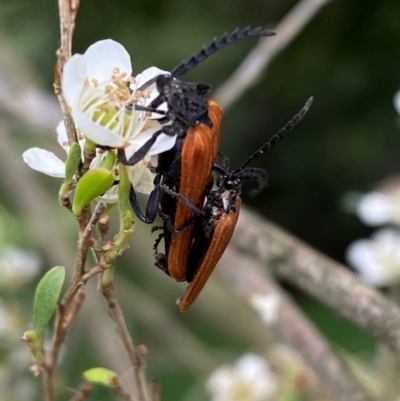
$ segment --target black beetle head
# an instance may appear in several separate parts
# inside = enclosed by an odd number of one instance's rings
[[[164,94],[171,85],[171,83],[174,78],[169,74],[162,74],[157,77],[156,84],[157,89],[160,94]]]

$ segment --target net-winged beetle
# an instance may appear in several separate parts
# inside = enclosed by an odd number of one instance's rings
[[[311,97],[299,112],[276,134],[258,150],[253,154],[237,169],[231,172],[215,163],[214,168],[218,175],[216,188],[212,188],[207,191],[205,204],[195,217],[193,221],[194,228],[192,235],[193,240],[189,252],[189,262],[186,268],[186,280],[190,283],[184,295],[179,302],[179,310],[186,311],[197,298],[224,252],[229,243],[232,236],[238,219],[241,202],[240,195],[244,179],[257,182],[257,188],[252,192],[255,194],[262,190],[267,184],[267,174],[264,169],[247,167],[248,164],[266,152],[289,132],[293,129],[296,124],[302,119],[309,109],[313,100]],[[171,262],[169,255],[157,254],[156,259],[156,265],[167,271]],[[189,205],[188,201],[182,198],[180,194],[175,193],[167,188],[162,189]]]
[[[174,69],[171,74],[161,75],[146,83],[147,87],[155,82],[160,94],[148,107],[131,106],[138,109],[164,114],[167,120],[171,121],[171,125],[165,125],[127,161],[123,148],[118,150],[118,157],[121,163],[132,165],[141,159],[149,150],[160,134],[177,135],[176,145],[170,150],[159,155],[155,181],[155,190],[150,194],[145,215],[140,209],[134,189],[131,188],[130,200],[133,209],[139,219],[147,223],[152,223],[157,215],[160,204],[161,216],[164,221],[164,233],[167,245],[167,253],[179,255],[187,262],[188,252],[190,248],[192,227],[188,228],[185,232],[177,233],[176,229],[194,216],[194,211],[160,189],[164,185],[184,197],[197,207],[202,207],[204,201],[205,191],[219,147],[219,135],[222,111],[219,105],[212,101],[207,101],[206,96],[211,89],[209,85],[179,81],[176,77],[182,75],[218,50],[241,39],[257,36],[270,36],[274,33],[258,28],[244,28],[225,35],[213,41],[211,45],[201,50],[198,54]],[[178,281],[186,279],[186,271],[181,270],[182,263],[171,262],[169,266],[169,274]],[[163,111],[158,108],[164,101],[167,106],[167,111]]]

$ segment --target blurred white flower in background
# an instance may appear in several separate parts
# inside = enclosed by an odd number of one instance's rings
[[[390,223],[400,225],[400,185],[396,185],[396,187],[392,187],[392,191],[382,192],[374,192],[368,193],[361,197],[356,208],[356,212],[361,221],[368,225],[382,225]]]
[[[359,240],[352,243],[348,248],[346,252],[346,258],[351,265],[358,271],[362,280],[374,286],[383,286],[392,284],[400,281],[400,234],[397,230],[385,228],[374,233],[370,240]]]
[[[266,295],[259,294],[255,294],[251,296],[249,301],[252,306],[258,313],[263,323],[268,326],[273,324],[277,321],[278,315],[278,310],[281,303],[281,298],[278,294],[274,293]]]
[[[211,395],[212,401],[265,401],[271,399],[278,387],[276,377],[271,371],[267,362],[264,358],[254,354],[246,354],[238,360],[234,366],[230,365],[223,365],[214,370],[207,380],[207,389]]]
[[[0,251],[0,287],[14,287],[23,285],[31,280],[39,273],[40,269],[41,261],[37,253],[19,248],[15,246],[4,246]]]
[[[4,340],[7,336],[8,339],[16,339],[20,329],[20,320],[18,315],[13,313],[12,308],[4,302],[2,298],[0,298],[0,339]]]
[[[399,115],[400,113],[400,91],[398,91],[394,96],[393,101],[394,107]]]

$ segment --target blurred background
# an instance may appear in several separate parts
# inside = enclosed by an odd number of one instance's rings
[[[270,186],[255,198],[249,198],[246,186],[242,198],[245,204],[334,259],[343,262],[346,249],[352,241],[368,236],[375,230],[363,224],[355,214],[348,212],[349,194],[369,192],[375,183],[400,172],[400,136],[399,117],[393,105],[393,97],[400,88],[400,6],[391,0],[359,1],[333,0],[321,9],[309,24],[287,48],[275,58],[258,82],[224,113],[221,152],[230,157],[232,168],[239,165],[299,110],[309,96],[314,96],[314,104],[305,118],[287,139],[253,164],[268,169]],[[0,380],[11,394],[5,400],[40,400],[40,383],[26,372],[30,362],[28,351],[21,350],[17,339],[29,326],[35,283],[48,268],[55,265],[73,266],[76,235],[75,222],[66,210],[59,206],[57,197],[60,181],[30,170],[22,161],[21,153],[29,147],[37,146],[53,151],[60,157],[64,156],[56,141],[55,128],[60,118],[52,86],[59,27],[57,1],[2,0],[0,4],[0,126],[1,138],[0,211],[2,255],[12,247],[17,254],[30,252],[29,274],[22,268],[21,278],[3,282],[0,292],[4,305],[4,333],[1,341]],[[265,354],[265,331],[254,314],[216,274],[198,301],[188,313],[180,314],[173,301],[183,293],[184,285],[175,284],[153,266],[150,227],[138,224],[131,246],[118,265],[116,285],[134,340],[149,347],[148,376],[161,384],[163,400],[209,400],[204,384],[212,369],[224,362],[230,363],[246,352]],[[168,71],[224,32],[249,25],[273,29],[297,1],[274,0],[130,1],[125,0],[103,1],[85,0],[80,4],[72,52],[83,53],[89,45],[100,39],[111,38],[123,44],[131,55],[134,75],[153,64]],[[68,338],[58,377],[59,400],[68,399],[78,384],[82,370],[99,365],[123,372],[129,366],[118,355],[121,350],[108,319],[104,303],[92,282],[83,312]],[[369,362],[377,349],[372,339],[318,303],[293,288],[285,287],[328,338],[347,355]],[[250,39],[229,47],[207,60],[184,77],[188,80],[206,82],[217,88],[229,77],[258,40]],[[98,388],[94,399],[113,399],[109,389]],[[18,398],[12,391],[17,382],[26,387],[24,398]],[[299,392],[293,400],[312,399]],[[39,101],[41,110],[48,108],[48,115],[36,110]],[[3,258],[0,269],[11,262]]]

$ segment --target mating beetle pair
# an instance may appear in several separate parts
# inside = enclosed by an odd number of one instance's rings
[[[197,210],[187,199],[165,187],[164,191],[180,200],[183,205],[196,211],[196,216],[193,223],[194,227],[189,256],[186,279],[190,284],[179,304],[179,310],[186,311],[196,299],[222,256],[233,234],[239,214],[241,203],[240,195],[244,179],[257,182],[257,188],[252,192],[255,194],[262,190],[267,184],[267,175],[265,169],[247,167],[248,164],[266,152],[281,139],[285,137],[304,116],[310,108],[313,99],[311,97],[299,112],[267,142],[247,159],[239,168],[230,172],[215,162],[213,169],[219,174],[215,189],[210,186],[206,192],[206,202],[201,210]],[[166,258],[158,254],[156,259],[170,262],[170,257]]]
[[[130,200],[133,209],[139,218],[146,223],[153,223],[158,211],[163,220],[163,234],[156,240],[155,249],[163,237],[165,244],[165,254],[156,254],[156,265],[178,281],[187,280],[190,284],[179,305],[181,311],[186,310],[194,302],[230,241],[237,221],[241,201],[239,197],[243,180],[255,180],[258,184],[258,191],[266,185],[266,171],[245,166],[271,147],[303,117],[311,103],[310,99],[302,110],[276,135],[259,150],[250,157],[240,168],[230,173],[226,169],[215,162],[218,155],[220,127],[223,112],[217,103],[205,99],[211,88],[208,84],[186,83],[175,78],[182,75],[218,50],[241,39],[254,36],[271,36],[275,33],[258,28],[252,29],[246,28],[221,37],[188,61],[175,68],[170,75],[161,75],[144,84],[139,90],[143,90],[155,82],[160,95],[146,107],[131,105],[132,109],[160,113],[172,124],[164,126],[127,161],[124,150],[118,149],[118,157],[121,163],[129,165],[135,164],[147,154],[159,135],[163,134],[177,137],[175,147],[159,155],[155,187],[149,198],[145,214],[142,213],[137,201],[135,191],[131,188]],[[213,179],[212,171],[216,171],[218,177],[216,190],[212,188]],[[158,108],[165,102],[167,106],[166,112]]]
[[[121,163],[131,165],[137,163],[149,150],[160,134],[177,136],[176,143],[173,148],[159,155],[155,181],[155,188],[150,195],[145,214],[141,211],[137,201],[135,192],[132,187],[130,197],[132,207],[138,218],[147,223],[153,223],[160,209],[164,224],[164,238],[168,260],[168,266],[166,270],[170,276],[179,281],[186,280],[186,270],[192,238],[192,225],[181,233],[175,232],[183,225],[194,218],[195,211],[185,206],[174,197],[161,189],[165,186],[189,200],[196,208],[201,208],[204,202],[205,192],[219,148],[219,138],[222,109],[214,102],[209,102],[206,97],[211,88],[208,84],[183,82],[176,78],[194,67],[218,50],[241,39],[260,36],[271,36],[275,33],[258,28],[247,28],[233,32],[213,41],[208,47],[202,49],[199,53],[177,67],[169,74],[161,75],[145,83],[138,91],[142,91],[155,82],[160,95],[146,107],[131,105],[132,109],[142,110],[163,114],[172,124],[164,126],[127,161],[123,148],[118,150],[118,157]],[[158,108],[164,101],[167,105],[167,112]]]

